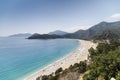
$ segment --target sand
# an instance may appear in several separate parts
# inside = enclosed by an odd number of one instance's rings
[[[97,44],[95,44],[92,42],[91,41],[79,40],[80,42],[80,44],[78,48],[74,51],[69,54],[61,59],[53,63],[42,69],[31,75],[26,77],[24,80],[36,80],[36,78],[42,75],[48,75],[54,72],[59,68],[62,67],[64,69],[69,67],[69,66],[74,64],[75,63],[79,63],[81,61],[87,60],[89,53],[88,54],[88,49],[91,47],[95,48]]]

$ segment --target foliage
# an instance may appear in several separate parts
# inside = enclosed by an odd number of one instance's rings
[[[43,75],[45,76],[42,76],[42,80],[48,80],[48,76],[47,75]]]
[[[40,80],[40,77],[37,77],[36,80]]]
[[[95,50],[92,48],[89,49],[90,57],[90,58],[92,61],[92,62],[89,66],[89,68],[90,72],[88,74],[84,75],[83,79],[86,80],[94,80],[98,78],[100,76],[104,78],[105,80],[109,80],[113,77],[116,77],[117,80],[120,80],[120,41],[118,40],[114,40],[116,39],[112,40],[108,43],[107,42],[103,43],[99,43]]]
[[[85,61],[80,61],[79,66],[79,71],[80,73],[84,73],[86,71],[87,65]]]
[[[27,38],[30,39],[52,39],[61,38],[65,38],[63,36],[59,35],[54,35],[44,34],[40,34],[36,33]]]
[[[110,30],[109,29],[107,30],[102,31],[102,33],[98,34],[93,37],[94,40],[106,40],[110,39],[108,40],[113,39],[119,39],[120,36],[119,37],[120,32],[119,34],[119,30],[116,29],[115,31],[115,29],[113,30],[114,29]]]
[[[116,76],[116,80],[120,80],[120,71],[118,71]]]
[[[88,66],[86,61],[80,61],[80,63],[75,63],[74,65],[70,65],[70,67],[64,70],[61,68],[59,68],[59,69],[55,71],[55,76],[51,75],[47,75],[46,77],[46,75],[42,76],[42,80],[58,80],[60,76],[64,76],[68,74],[66,73],[71,73],[71,74],[75,72],[80,73],[78,74],[82,74],[87,71],[88,73],[83,76],[83,80],[110,80],[112,78],[116,78],[116,80],[120,80],[120,41],[116,39],[111,39],[110,41],[106,41],[99,43],[97,47],[95,48],[97,49],[91,48],[89,50],[89,61],[92,63],[90,64]],[[39,78],[37,79],[39,80]]]
[[[51,76],[49,80],[57,80],[57,77],[55,76]]]
[[[61,72],[62,72],[63,69],[60,67],[60,68],[56,70],[55,74],[57,74]]]

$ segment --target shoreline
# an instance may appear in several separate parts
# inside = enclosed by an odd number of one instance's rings
[[[74,64],[75,63],[79,63],[81,61],[87,60],[88,55],[89,53],[88,54],[88,49],[91,47],[95,48],[96,46],[96,44],[92,43],[94,42],[82,40],[78,40],[80,43],[78,47],[76,48],[78,49],[76,49],[67,55],[62,58],[47,66],[42,69],[41,69],[34,73],[24,78],[24,80],[36,80],[36,78],[42,75],[48,75],[54,72],[59,68],[62,67],[64,69],[68,68],[69,66]]]

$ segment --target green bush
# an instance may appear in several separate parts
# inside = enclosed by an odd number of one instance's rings
[[[47,75],[43,75],[42,78],[42,80],[48,80],[49,79]]]
[[[63,71],[63,70],[60,66],[60,68],[56,70],[55,74],[57,74]]]
[[[83,78],[85,80],[94,80],[98,78],[100,76],[106,80],[110,80],[113,76],[114,77],[118,80],[120,80],[120,46],[119,48],[120,44],[120,41],[118,40],[111,40],[110,43],[105,43],[107,42],[103,43],[99,43],[95,51],[93,48],[89,49],[90,55],[91,60],[92,58],[92,62],[89,66],[90,73],[86,74]]]
[[[57,80],[57,77],[55,76],[51,76],[49,80]]]
[[[86,71],[87,65],[85,61],[80,61],[79,66],[79,73],[84,73]]]

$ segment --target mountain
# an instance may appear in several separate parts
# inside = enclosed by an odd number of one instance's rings
[[[120,38],[120,21],[114,22],[104,22],[104,21],[97,24],[86,30],[79,30],[73,33],[67,33],[62,31],[56,30],[58,31],[51,32],[48,34],[39,35],[41,34],[35,34],[29,37],[29,39],[51,39],[62,38],[66,38],[81,39],[86,39],[87,40],[96,39],[100,40],[98,39],[107,39],[118,38],[116,39]]]
[[[27,33],[21,33],[12,35],[8,36],[10,37],[25,37],[26,38],[32,35],[33,34]]]
[[[55,31],[47,33],[50,35],[64,35],[69,33],[63,31],[57,30]]]
[[[103,39],[107,39],[108,36],[108,40],[110,38],[120,38],[120,21],[114,22],[104,22],[104,21],[100,23],[95,25],[90,28],[86,30],[79,30],[74,33],[65,35],[64,36],[68,38],[72,38],[85,39],[98,39],[96,38],[100,39],[101,36],[101,40],[103,37]]]
[[[119,39],[120,37],[120,30],[106,30],[104,31],[100,34],[95,35],[93,38],[95,40],[101,40],[110,39],[108,40],[113,39]]]
[[[64,37],[59,35],[55,35],[43,34],[42,35],[37,33],[36,33],[31,36],[27,38],[30,39],[53,39],[60,38],[64,38]]]

